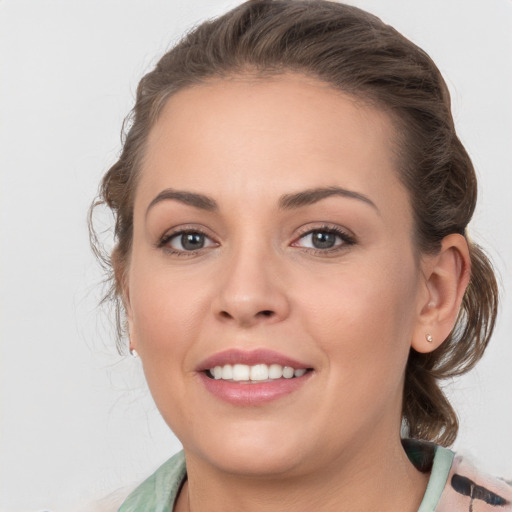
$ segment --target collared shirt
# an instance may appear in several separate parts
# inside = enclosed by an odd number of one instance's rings
[[[402,443],[411,462],[422,472],[430,472],[429,482],[418,512],[512,512],[512,484],[479,471],[470,461],[446,448],[429,443],[406,439]],[[186,467],[184,453],[180,452],[165,463],[127,497],[118,512],[172,512],[180,489],[186,478]]]

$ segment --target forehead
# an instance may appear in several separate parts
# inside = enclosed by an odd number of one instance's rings
[[[259,193],[272,194],[268,184],[287,193],[294,189],[336,185],[358,190],[363,193],[384,197],[388,188],[404,191],[396,175],[395,132],[391,119],[385,112],[364,104],[356,98],[334,89],[326,83],[298,74],[291,73],[264,79],[244,76],[215,80],[181,90],[169,99],[149,134],[140,184],[142,194],[159,193],[159,188],[174,187],[192,190],[199,188],[221,196],[229,190],[248,196]]]

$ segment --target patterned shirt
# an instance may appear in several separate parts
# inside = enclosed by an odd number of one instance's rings
[[[500,479],[486,475],[461,455],[456,455],[450,450],[431,443],[405,439],[402,443],[410,460],[418,470],[430,473],[429,482],[418,512],[512,512],[512,484]],[[127,497],[118,512],[172,512],[180,489],[186,478],[186,469],[184,453],[180,452],[165,463]]]

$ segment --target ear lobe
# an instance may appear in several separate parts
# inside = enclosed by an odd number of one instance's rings
[[[428,257],[422,262],[426,292],[419,306],[420,310],[411,345],[417,352],[426,353],[431,352],[440,346],[449,335],[455,325],[466,288],[469,282],[471,265],[468,245],[466,239],[460,234],[451,234],[443,239],[440,251],[436,254]]]

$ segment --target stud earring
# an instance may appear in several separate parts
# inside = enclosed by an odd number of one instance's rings
[[[426,333],[425,337],[427,342],[430,343],[434,342],[433,341],[433,338],[431,334],[430,333]]]
[[[130,349],[130,353],[132,357],[137,358],[138,356],[138,354],[135,349]]]

